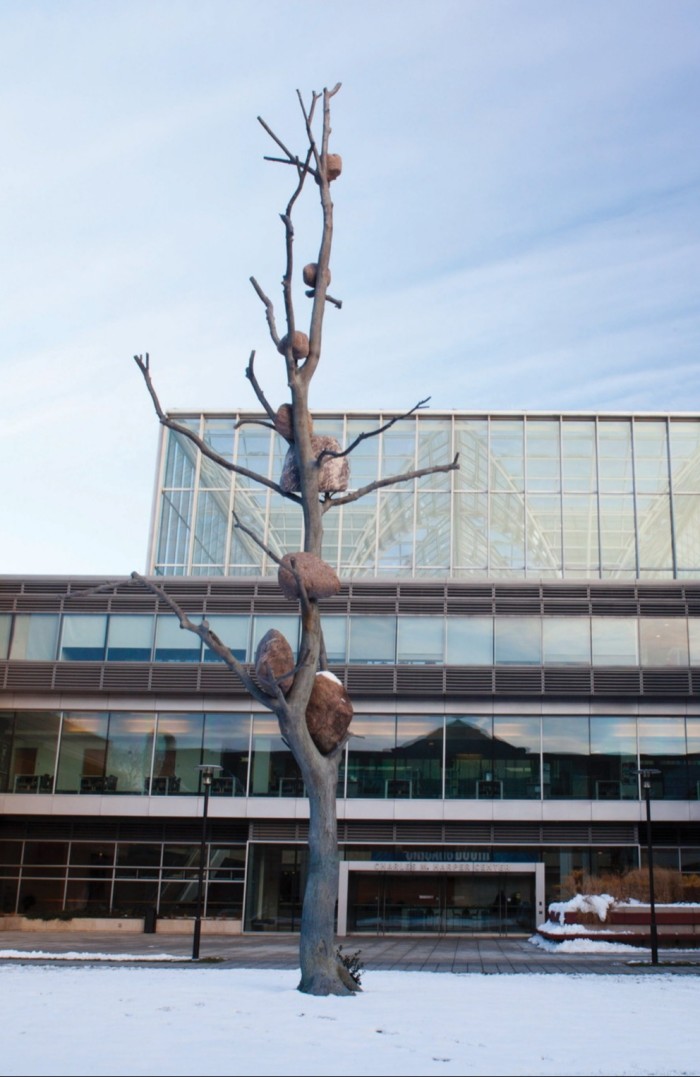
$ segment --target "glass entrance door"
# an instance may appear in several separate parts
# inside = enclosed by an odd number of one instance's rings
[[[453,874],[401,872],[367,873],[356,872],[349,876],[348,928],[351,932],[439,934],[497,934],[520,933],[534,930],[534,875],[502,873],[476,874]]]

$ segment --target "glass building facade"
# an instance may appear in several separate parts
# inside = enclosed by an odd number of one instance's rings
[[[326,511],[324,557],[341,575],[342,590],[322,607],[327,659],[353,701],[355,716],[341,758],[337,791],[341,874],[347,881],[342,920],[352,932],[529,932],[572,874],[621,872],[645,863],[647,832],[638,769],[653,766],[654,861],[695,880],[700,864],[700,415],[477,414],[423,412],[359,443],[351,458],[351,491],[388,476],[460,458],[460,469],[404,482]],[[132,586],[94,593],[96,580],[0,577],[0,912],[9,915],[157,915],[188,920],[195,912],[200,863],[202,796],[199,766],[216,763],[204,864],[206,917],[239,921],[243,931],[298,930],[307,868],[307,812],[303,780],[273,716],[251,701],[234,675],[154,597]],[[298,618],[276,585],[276,562],[232,525],[234,512],[278,555],[302,548],[299,504],[209,461],[181,434],[163,431],[152,523],[150,572],[196,621],[201,617],[251,670],[258,641],[272,627],[298,645]],[[230,461],[276,482],[288,445],[249,414],[182,414],[173,415]],[[314,433],[331,435],[344,445],[393,418],[390,413],[317,414]]]
[[[660,415],[649,416],[449,414],[419,413],[360,443],[351,456],[351,490],[380,478],[451,461],[459,452],[460,470],[430,475],[377,491],[362,500],[332,509],[325,516],[324,558],[343,576],[409,578],[572,579],[682,579],[700,574],[700,422],[697,417]],[[155,575],[266,575],[276,568],[252,540],[231,528],[233,510],[278,555],[301,545],[300,512],[292,502],[210,462],[184,436],[165,430],[150,568]],[[279,478],[287,445],[274,431],[246,422],[246,414],[176,416],[226,459],[275,481]],[[317,415],[314,430],[348,445],[360,434],[382,426],[391,414]]]

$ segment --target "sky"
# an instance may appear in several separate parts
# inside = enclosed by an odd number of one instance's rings
[[[681,411],[699,407],[700,168],[700,5],[694,0],[392,0],[99,0],[5,0],[0,7],[0,129],[2,133],[0,362],[5,410],[0,439],[5,524],[0,541],[0,572],[117,575],[144,569],[159,429],[132,356],[149,351],[157,388],[166,409],[254,410],[256,403],[243,372],[251,349],[256,349],[259,375],[274,406],[287,399],[281,360],[270,343],[260,303],[248,282],[252,273],[279,304],[284,252],[280,214],[290,193],[290,169],[262,160],[273,148],[255,117],[262,115],[290,147],[303,149],[297,94],[343,82],[333,104],[331,148],[343,156],[343,174],[334,185],[333,289],[344,308],[327,310],[323,360],[313,384],[311,408],[408,408],[428,394],[435,409]],[[320,237],[315,187],[311,184],[295,221],[298,265],[315,259]],[[298,324],[308,302],[298,290]]]
[[[321,1077],[429,1077],[435,1075],[518,1077],[593,1075],[697,1075],[700,1029],[695,1018],[700,1000],[700,979],[696,976],[652,975],[501,975],[400,972],[364,973],[361,994],[348,998],[319,998],[298,994],[296,971],[145,967],[61,967],[5,965],[0,970],[3,993],[3,1073],[8,1077],[138,1075],[173,1077],[218,1074]]]

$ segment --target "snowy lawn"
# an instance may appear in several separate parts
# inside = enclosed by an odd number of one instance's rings
[[[1,966],[3,1025],[2,1075],[277,1075],[482,1075],[672,1075],[700,1073],[700,977],[663,974],[641,976],[557,975],[461,975],[413,972],[365,972],[362,994],[351,998],[314,998],[297,993],[298,972],[206,968],[54,966]]]

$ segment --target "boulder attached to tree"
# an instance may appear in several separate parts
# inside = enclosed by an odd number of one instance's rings
[[[318,275],[318,263],[309,263],[303,267],[303,280],[307,287],[314,288],[316,287]],[[327,269],[325,274],[326,286],[330,285],[331,279],[331,273],[330,269]]]
[[[322,461],[319,470],[319,493],[341,492],[347,490],[349,481],[349,465],[347,457],[325,456]],[[286,455],[280,480],[280,485],[285,493],[300,492],[301,486],[295,450],[291,447]],[[311,439],[313,453],[317,461],[322,451],[341,452],[339,441],[329,436],[323,435],[314,435]]]
[[[353,717],[353,706],[340,680],[327,670],[317,673],[314,685],[306,711],[306,723],[313,742],[323,755],[329,755],[344,739]]]
[[[298,330],[293,333],[291,340],[292,355],[295,360],[305,359],[308,355],[310,345],[308,336],[304,333]],[[288,334],[280,340],[277,351],[282,355],[286,355],[290,342],[290,338]]]
[[[309,599],[317,600],[327,598],[339,593],[341,585],[338,576],[330,565],[314,554],[306,552],[301,552],[294,554],[287,554],[282,557],[278,575],[279,586],[286,598],[293,602],[300,598],[299,577]]]
[[[293,410],[291,404],[283,404],[277,410],[275,414],[274,424],[276,432],[287,441],[291,443],[295,441],[294,432]],[[313,423],[310,415],[308,421],[309,436],[313,434]]]
[[[294,656],[290,645],[282,633],[275,629],[270,629],[262,638],[257,647],[255,657],[255,671],[259,682],[264,691],[273,697],[276,693],[277,685],[285,695],[289,692],[293,684]],[[290,675],[285,677],[286,672]]]

